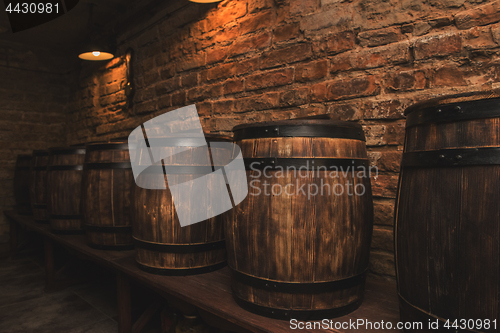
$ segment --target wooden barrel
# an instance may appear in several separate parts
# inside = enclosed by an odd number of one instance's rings
[[[82,226],[82,216],[81,203],[82,181],[83,167],[85,156],[85,146],[74,147],[54,148],[49,149],[49,163],[47,173],[47,201],[50,226],[53,233],[68,234],[84,233]]]
[[[14,176],[14,189],[15,209],[18,214],[23,215],[32,215],[32,211],[30,201],[30,191],[31,175],[30,168],[32,157],[31,155],[18,155],[16,161]]]
[[[49,223],[46,197],[47,185],[47,170],[49,154],[48,150],[34,150],[32,156],[31,168],[32,180],[30,190],[31,205],[35,222],[42,223]]]
[[[133,233],[136,250],[136,260],[139,267],[143,270],[151,273],[165,275],[190,275],[204,273],[219,269],[227,265],[223,226],[220,216],[187,226],[181,227],[174,205],[172,194],[168,185],[166,190],[156,189],[147,189],[135,185],[133,191]],[[177,184],[191,181],[207,173],[207,168],[211,171],[211,160],[206,148],[198,147],[206,141],[202,138],[180,138],[176,139],[168,138],[148,138],[148,143],[158,156],[171,155],[173,150],[182,147],[189,148],[186,152],[162,160],[162,164],[155,167],[151,167],[140,175],[141,183],[146,184],[155,184],[160,177],[167,185],[165,170],[171,179]],[[140,165],[150,162],[148,147],[135,154],[139,159],[133,163]],[[212,136],[207,140],[215,140]]]
[[[91,247],[107,250],[120,250],[133,249],[130,201],[131,189],[134,181],[129,158],[128,143],[123,142],[114,142],[87,144],[83,175],[82,198],[82,207],[84,222],[88,243]]]
[[[500,321],[500,123],[500,97],[489,99],[490,93],[454,95],[419,103],[407,109],[406,135],[395,214],[396,268],[401,317],[403,321],[419,321],[424,323],[424,332],[437,332],[427,327],[428,321],[437,322],[444,332],[447,319],[452,332],[457,331],[451,324],[456,323],[459,331],[488,331],[497,332]],[[485,329],[488,320],[490,329]]]
[[[290,318],[313,319],[329,318],[346,314],[358,308],[362,301],[372,233],[373,209],[368,163],[364,133],[360,125],[346,122],[322,120],[290,120],[238,126],[234,128],[235,142],[241,149],[245,162],[249,184],[249,192],[247,198],[232,210],[224,214],[228,261],[232,274],[232,290],[238,304],[249,311],[266,316],[283,319]]]

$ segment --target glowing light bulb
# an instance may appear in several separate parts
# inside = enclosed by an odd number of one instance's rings
[[[93,51],[92,54],[96,57],[100,56],[101,53],[98,51]]]

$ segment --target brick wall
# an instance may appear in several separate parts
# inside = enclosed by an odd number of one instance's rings
[[[74,97],[73,129],[69,138],[71,142],[86,141],[125,135],[142,122],[164,112],[196,102],[206,132],[227,134],[233,126],[243,123],[300,117],[309,115],[328,114],[337,119],[356,121],[364,125],[371,163],[378,166],[380,174],[372,180],[375,206],[375,222],[371,259],[371,271],[384,276],[394,276],[393,241],[393,211],[405,126],[403,110],[414,102],[439,95],[466,91],[497,88],[500,77],[500,1],[462,0],[425,1],[399,0],[376,1],[372,0],[227,0],[215,5],[174,2],[157,9],[153,19],[137,18],[137,23],[122,24],[119,39],[121,55],[129,47],[134,50],[133,67],[135,95],[131,106],[125,104],[122,86],[124,78],[123,59],[117,59],[102,67],[83,65],[80,86]]]
[[[45,149],[65,142],[64,131],[62,124],[65,120],[65,112],[70,92],[68,84],[68,67],[64,66],[65,61],[48,50],[29,48],[14,43],[0,42],[0,189],[0,211],[13,209],[14,204],[13,189],[13,180],[15,163],[17,154],[31,154],[33,149]],[[0,256],[7,251],[8,231],[8,225],[3,214],[0,214]]]

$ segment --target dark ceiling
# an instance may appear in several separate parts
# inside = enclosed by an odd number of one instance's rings
[[[108,23],[113,21],[118,16],[123,16],[133,8],[133,10],[149,5],[153,0],[80,0],[77,6],[67,13],[56,19],[36,27],[15,33],[12,33],[7,15],[4,9],[3,0],[0,4],[1,13],[0,14],[0,40],[14,42],[29,46],[48,47],[63,51],[67,51],[76,49],[84,43],[91,33],[89,27],[89,4],[93,4],[92,25],[94,30],[104,29],[105,26],[110,27]],[[103,33],[108,34],[113,32],[102,31]]]

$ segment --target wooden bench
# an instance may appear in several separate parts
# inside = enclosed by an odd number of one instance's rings
[[[19,215],[11,211],[4,212],[10,222],[11,249],[14,253],[17,248],[18,234],[21,227],[41,234],[44,238],[46,277],[46,290],[54,289],[56,285],[56,273],[54,265],[54,255],[53,244],[57,243],[77,253],[79,257],[92,261],[104,267],[110,268],[116,272],[117,282],[118,325],[120,333],[138,333],[157,309],[153,303],[133,325],[131,319],[130,283],[133,281],[149,288],[172,303],[185,304],[196,307],[204,320],[212,326],[236,332],[263,332],[276,333],[292,331],[290,321],[276,320],[256,315],[240,308],[233,299],[230,288],[230,273],[228,268],[209,273],[184,277],[155,275],[141,271],[135,264],[134,251],[106,251],[94,249],[87,246],[85,235],[58,235],[51,233],[48,225],[35,223],[32,217]],[[391,322],[395,328],[400,316],[395,282],[382,280],[369,276],[367,280],[365,299],[360,308],[346,316],[333,319],[333,323],[355,322],[360,319],[374,323]],[[305,329],[297,331],[303,332],[349,332],[354,330],[344,329]],[[363,329],[357,331],[368,332],[384,332],[379,329]],[[394,329],[390,332],[398,332]]]

